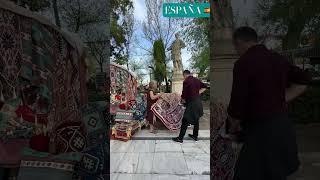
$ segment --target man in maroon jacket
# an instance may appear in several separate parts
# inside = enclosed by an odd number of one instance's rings
[[[189,138],[190,137],[196,141],[197,141],[199,128],[199,120],[200,118],[203,114],[203,108],[201,99],[200,95],[206,90],[207,86],[198,79],[192,76],[190,71],[186,70],[183,73],[184,78],[182,95],[181,96],[182,101],[185,105],[186,107],[184,115],[182,121],[181,129],[180,132],[179,137],[173,138],[173,141],[182,143],[187,129],[189,124],[190,124],[194,125],[193,134],[189,134]]]
[[[299,168],[299,163],[296,139],[292,123],[287,116],[287,103],[303,93],[306,88],[306,84],[310,81],[310,77],[303,71],[297,67],[292,65],[282,56],[267,49],[264,45],[258,44],[257,33],[251,27],[241,27],[236,30],[233,35],[234,46],[240,56],[239,60],[235,62],[233,73],[233,83],[230,102],[228,107],[229,121],[231,125],[230,133],[234,133],[237,122],[240,122],[243,138],[243,146],[236,166],[234,180],[284,180]]]

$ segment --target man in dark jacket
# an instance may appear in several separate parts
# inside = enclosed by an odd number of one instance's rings
[[[190,124],[194,125],[193,134],[189,134],[189,138],[190,137],[196,141],[197,141],[198,137],[199,125],[199,120],[200,118],[203,114],[203,108],[201,99],[200,95],[207,89],[206,85],[198,79],[192,76],[190,71],[186,70],[183,73],[184,78],[182,95],[181,96],[182,102],[184,103],[186,107],[184,115],[182,121],[181,129],[180,132],[179,137],[173,138],[173,141],[182,143],[187,129],[189,124]]]
[[[306,84],[310,81],[310,77],[303,71],[299,68],[290,64],[284,57],[267,49],[264,45],[258,44],[257,33],[251,27],[241,27],[234,32],[233,37],[233,41],[235,48],[240,55],[240,59],[234,63],[233,78],[233,83],[230,102],[228,109],[229,116],[228,121],[232,123],[230,132],[235,134],[235,124],[239,123],[242,130],[243,138],[243,146],[236,166],[234,180],[284,180],[291,174],[297,170],[300,164],[299,161],[295,133],[291,122],[287,116],[287,103],[303,93],[306,88]]]

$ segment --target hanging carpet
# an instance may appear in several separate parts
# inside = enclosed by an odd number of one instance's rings
[[[160,119],[161,121],[169,130],[174,131],[180,129],[184,112],[184,107],[180,104],[181,98],[178,94],[174,93],[165,93],[151,108],[151,109],[154,113],[156,117]]]

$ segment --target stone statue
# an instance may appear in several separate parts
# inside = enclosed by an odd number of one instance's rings
[[[171,51],[171,57],[173,62],[174,70],[174,71],[183,73],[181,72],[183,71],[183,67],[181,55],[181,49],[185,48],[186,47],[185,43],[181,40],[178,33],[176,33],[175,36],[176,38],[172,44],[172,45],[167,49]]]

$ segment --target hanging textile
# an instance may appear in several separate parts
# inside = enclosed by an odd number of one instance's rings
[[[151,109],[154,113],[162,122],[169,130],[174,131],[180,129],[184,112],[184,107],[180,104],[181,98],[178,94],[172,93],[165,93],[151,108]]]
[[[121,91],[125,93],[126,97],[126,100],[135,100],[135,99],[137,95],[137,86],[138,84],[137,79],[134,74],[123,67],[114,63],[110,63],[110,83],[111,81],[110,88],[111,94],[116,94],[116,91],[120,89]]]
[[[81,106],[87,102],[85,76],[86,78],[86,67],[83,53],[78,46],[82,44],[75,41],[66,34],[59,30],[47,20],[11,3],[0,1],[0,54],[0,125],[1,149],[5,151],[10,143],[18,143],[17,139],[24,139],[28,140],[36,135],[50,135],[51,138],[55,139],[64,125],[73,122],[81,122]],[[70,140],[70,144],[78,142],[80,136],[75,135]],[[0,157],[0,164],[15,163],[17,162],[1,161],[5,159]],[[26,145],[21,143],[14,146],[22,147]],[[58,40],[62,38],[60,50]],[[15,156],[19,157],[19,151]],[[83,135],[82,141],[86,140]],[[76,149],[79,150],[85,148],[83,147]],[[52,133],[47,134],[50,129]]]

